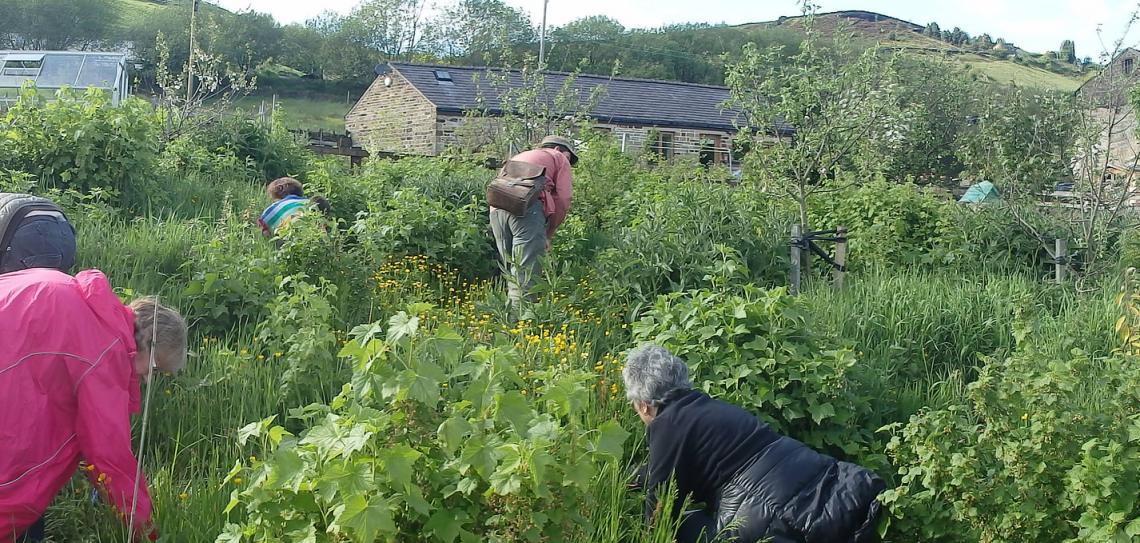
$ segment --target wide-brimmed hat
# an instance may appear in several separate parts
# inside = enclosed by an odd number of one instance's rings
[[[568,150],[571,156],[570,161],[572,166],[576,164],[578,160],[578,157],[575,145],[573,141],[564,137],[553,135],[549,135],[542,139],[540,146],[544,147],[561,146]]]

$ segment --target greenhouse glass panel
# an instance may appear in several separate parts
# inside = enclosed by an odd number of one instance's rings
[[[37,86],[43,88],[58,88],[64,86],[73,86],[80,69],[84,61],[84,55],[51,55],[45,58],[42,71],[36,81]]]
[[[120,56],[104,55],[88,55],[73,86],[80,88],[93,87],[112,89],[116,87],[120,66]]]

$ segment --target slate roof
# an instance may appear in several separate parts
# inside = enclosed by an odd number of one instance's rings
[[[587,101],[595,87],[603,85],[606,89],[592,115],[597,121],[669,128],[685,128],[735,132],[744,122],[739,110],[725,108],[724,104],[729,98],[728,87],[655,80],[621,78],[584,74],[579,74],[571,84],[583,103]],[[522,72],[498,68],[464,67],[392,62],[377,71],[382,74],[391,69],[403,76],[443,113],[460,114],[480,107],[478,99],[482,93],[485,105],[491,114],[501,114],[499,90],[505,88],[502,83],[492,84],[487,73],[494,73],[496,78],[505,77],[505,82],[511,89],[523,86]],[[563,87],[570,74],[562,72],[546,72],[547,100],[551,101]],[[436,72],[446,72],[452,81],[440,81]]]

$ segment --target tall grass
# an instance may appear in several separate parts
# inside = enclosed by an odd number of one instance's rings
[[[1096,353],[1107,353],[1111,348],[1112,307],[1106,296],[1079,297],[1071,288],[1050,285],[1030,276],[981,274],[972,276],[930,271],[873,272],[849,278],[846,287],[838,292],[824,286],[810,291],[802,297],[817,326],[842,338],[857,350],[861,364],[857,371],[871,396],[878,399],[877,415],[885,421],[901,420],[923,407],[939,407],[958,400],[983,356],[1003,356],[1016,348],[1015,325],[1036,326],[1041,332],[1030,337],[1042,348],[1058,348],[1062,344],[1081,347]]]

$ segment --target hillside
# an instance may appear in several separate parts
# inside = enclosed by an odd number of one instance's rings
[[[960,64],[983,79],[991,82],[1067,92],[1074,91],[1091,75],[1072,66],[1050,61],[1041,55],[1012,46],[1006,47],[1000,46],[987,51],[958,46],[923,34],[924,26],[885,15],[866,11],[841,11],[815,15],[814,28],[823,35],[830,35],[840,29],[851,34],[857,39],[872,41],[886,48],[901,50],[916,55],[941,58]],[[781,17],[775,21],[745,24],[738,27],[747,30],[780,27],[801,30],[804,17]]]

